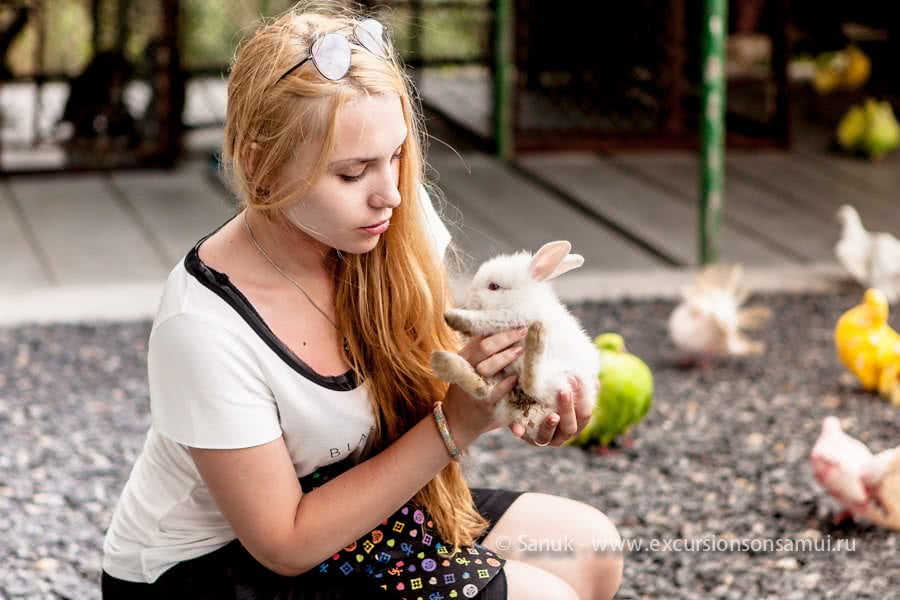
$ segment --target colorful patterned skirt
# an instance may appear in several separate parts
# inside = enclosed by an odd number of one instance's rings
[[[410,500],[375,529],[300,576],[286,577],[275,574],[258,563],[237,540],[214,552],[176,565],[152,584],[125,582],[103,573],[103,600],[141,600],[150,598],[205,600],[337,600],[367,598],[389,598],[399,600],[441,600],[476,598],[483,600],[506,600],[506,581],[502,570],[505,560],[478,543],[453,554],[437,535],[430,517],[421,507]],[[517,491],[472,489],[477,509],[493,524],[520,495]],[[318,470],[299,481],[305,494],[355,465],[343,461]]]

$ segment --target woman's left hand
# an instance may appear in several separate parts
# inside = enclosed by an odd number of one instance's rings
[[[584,400],[584,387],[578,378],[570,376],[570,391],[560,391],[557,397],[558,405],[558,412],[549,415],[539,429],[534,439],[528,440],[535,445],[542,446],[560,446],[583,429],[590,420],[592,413],[592,404]],[[512,433],[518,437],[523,437],[525,432],[524,426],[520,424],[514,424],[510,426]]]

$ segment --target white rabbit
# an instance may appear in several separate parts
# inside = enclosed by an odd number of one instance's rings
[[[525,427],[526,435],[532,439],[547,416],[557,411],[557,393],[570,390],[569,375],[577,376],[583,387],[581,398],[586,407],[593,406],[596,396],[600,363],[599,353],[578,321],[560,301],[548,281],[582,265],[583,256],[569,253],[571,245],[567,240],[546,243],[533,256],[527,252],[497,256],[483,263],[474,276],[462,308],[448,310],[444,317],[452,328],[470,336],[490,335],[505,330],[529,326],[524,353],[499,374],[485,381],[461,355],[445,351],[435,351],[432,356],[432,369],[442,380],[455,384],[476,398],[486,399],[495,384],[511,374],[518,374],[517,388],[497,404],[497,418],[505,423],[520,423]]]

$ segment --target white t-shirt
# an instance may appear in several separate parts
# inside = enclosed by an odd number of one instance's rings
[[[352,372],[330,378],[315,373],[276,338],[240,291],[224,275],[207,267],[198,256],[199,243],[170,273],[149,339],[148,368],[152,422],[142,451],[135,464],[116,507],[104,543],[103,570],[116,578],[137,582],[152,582],[175,564],[210,553],[237,538],[235,533],[215,504],[190,455],[190,447],[223,449],[253,447],[283,436],[299,479],[323,466],[349,458],[357,461],[363,454],[374,427],[374,416],[365,386],[358,384]],[[442,257],[451,237],[425,195],[423,199],[425,229]]]

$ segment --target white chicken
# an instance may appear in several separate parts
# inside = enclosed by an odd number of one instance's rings
[[[821,433],[812,450],[810,460],[814,475],[819,484],[847,510],[854,517],[861,515],[871,498],[862,479],[862,470],[872,461],[873,455],[866,445],[845,433],[838,419],[832,415],[824,419]]]
[[[842,205],[837,212],[837,219],[842,225],[842,234],[834,249],[837,259],[856,281],[866,288],[874,287],[880,289],[892,305],[900,298],[900,240],[886,232],[870,232],[866,230],[856,209],[849,205]]]
[[[668,322],[668,332],[673,343],[684,356],[685,361],[705,363],[714,357],[756,354],[763,352],[766,346],[761,342],[749,340],[742,330],[758,328],[770,318],[770,309],[761,306],[741,308],[750,292],[741,285],[743,271],[740,265],[710,265],[698,274],[692,284],[682,289],[682,302],[673,310]]]
[[[839,502],[844,510],[835,517],[835,522],[840,522],[850,516],[855,520],[866,520],[885,527],[900,529],[900,448],[889,449],[873,455],[866,445],[845,433],[837,417],[829,416],[824,419],[821,432],[810,454],[810,462],[815,478],[825,491]]]

